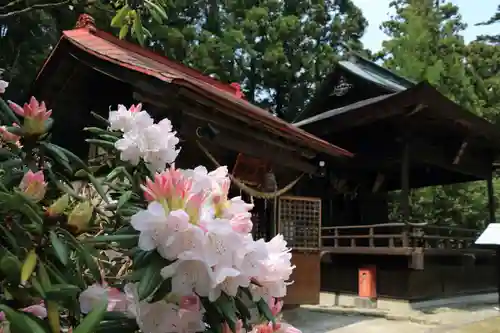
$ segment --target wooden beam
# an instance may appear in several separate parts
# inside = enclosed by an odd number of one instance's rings
[[[222,131],[218,133],[212,138],[200,135],[200,127],[195,127],[187,122],[184,122],[179,130],[179,131],[189,142],[194,137],[202,142],[209,142],[232,151],[241,153],[261,159],[266,160],[274,164],[284,166],[288,168],[293,169],[309,174],[317,174],[318,170],[318,167],[302,159],[300,159],[284,151],[280,150],[268,145],[257,144],[254,142],[242,140],[232,135],[228,135],[227,132]]]
[[[463,154],[464,154],[465,150],[466,149],[468,145],[468,141],[464,140],[461,145],[457,152],[457,153],[453,161],[454,166],[455,165],[459,164]]]
[[[183,106],[182,113],[194,118],[210,123],[229,130],[237,132],[238,136],[244,135],[253,140],[258,140],[287,151],[295,153],[309,159],[316,157],[315,153],[308,149],[302,148],[298,149],[297,145],[292,145],[280,142],[276,138],[272,138],[254,129],[246,128],[244,124],[232,122],[225,119],[212,112],[206,106],[200,105],[197,107],[207,108],[206,112],[197,112],[193,110],[193,105],[186,105],[186,102],[178,98],[174,100],[169,104],[159,97],[153,98],[148,96],[144,93],[138,92],[134,92],[134,98],[140,101],[154,105],[163,108],[167,108],[172,107],[173,104]]]
[[[454,164],[455,152],[446,150],[445,147],[434,145],[422,139],[412,138],[409,142],[409,147],[411,151],[410,164],[418,163],[438,167],[442,169],[486,180],[490,174],[492,166],[490,162],[489,156],[474,156],[470,154],[462,154],[458,164]],[[354,158],[348,162],[352,168],[363,170],[370,169],[375,170],[379,169],[392,168],[402,163],[402,156],[398,145],[394,144],[394,139],[389,142],[375,145],[373,149],[366,149],[366,151],[372,151],[372,153],[362,153],[358,152]],[[469,142],[467,151],[472,152],[472,148]],[[386,149],[382,151],[381,146]]]
[[[473,159],[465,155],[461,156],[460,163],[454,165],[454,157],[442,147],[436,146],[422,140],[413,139],[410,143],[410,146],[413,153],[412,158],[413,161],[419,161],[442,168],[446,170],[473,176],[484,179],[488,178],[491,172],[491,164],[488,157],[484,155],[484,159],[480,158],[475,158]]]

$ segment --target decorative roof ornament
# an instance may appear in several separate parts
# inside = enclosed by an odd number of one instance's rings
[[[95,25],[95,21],[93,17],[87,14],[81,14],[78,19],[75,26],[75,29],[78,29],[85,28],[91,31],[95,31],[96,29]]]
[[[353,85],[347,82],[347,80],[343,77],[341,77],[338,84],[335,86],[333,91],[332,95],[340,97],[346,95],[349,90],[353,87]]]
[[[234,93],[237,98],[241,98],[243,99],[245,95],[244,94],[241,89],[241,85],[238,83],[234,82],[229,85],[234,88],[235,92],[236,93]]]

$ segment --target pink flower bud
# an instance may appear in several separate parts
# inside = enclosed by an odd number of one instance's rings
[[[6,126],[1,126],[0,129],[0,134],[5,141],[8,142],[13,143],[17,143],[19,140],[20,138],[21,137],[8,131]],[[19,125],[15,123],[14,122],[13,127],[19,127]]]
[[[45,181],[43,171],[39,171],[34,174],[30,169],[23,177],[19,186],[19,188],[23,193],[34,201],[37,202],[43,199],[45,195],[46,191],[47,184]]]
[[[14,112],[20,116],[24,117],[23,127],[23,131],[28,134],[35,135],[43,134],[45,131],[45,125],[46,121],[51,117],[52,111],[48,110],[44,102],[40,103],[32,96],[29,103],[25,103],[23,107],[11,101],[8,102],[10,107]]]

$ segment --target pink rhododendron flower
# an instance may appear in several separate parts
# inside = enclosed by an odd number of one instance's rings
[[[6,126],[1,126],[0,129],[0,134],[2,137],[6,142],[15,143],[17,144],[20,138],[21,137],[8,131]],[[13,123],[12,127],[18,127],[19,129],[19,125],[17,123]]]
[[[37,202],[43,199],[45,195],[46,191],[47,184],[45,181],[43,171],[39,171],[34,174],[30,169],[23,177],[19,186],[19,188],[26,196],[30,197],[33,201]]]
[[[43,303],[43,302],[39,304],[35,304],[22,309],[20,311],[33,314],[33,315],[42,319],[46,318],[47,316],[47,311]],[[0,322],[6,320],[6,316],[5,316],[4,312],[0,312]]]
[[[272,311],[273,316],[275,316],[281,312],[283,305],[283,301],[275,298],[273,297],[269,305],[270,307],[271,313]]]
[[[22,107],[11,101],[8,102],[13,111],[20,116],[24,117],[23,128],[24,132],[28,134],[37,135],[41,134],[45,132],[45,125],[46,121],[51,117],[52,111],[48,110],[44,102],[39,103],[36,98],[32,97],[31,98],[29,103],[25,103],[23,107]]]

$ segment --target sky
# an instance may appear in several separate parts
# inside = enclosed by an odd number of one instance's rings
[[[466,42],[473,40],[477,35],[486,34],[498,34],[500,31],[500,24],[488,26],[473,26],[477,23],[488,20],[494,14],[499,3],[499,0],[449,0],[459,7],[461,15],[468,26],[467,30],[463,33]],[[382,22],[388,19],[393,12],[389,9],[389,4],[392,0],[352,0],[358,7],[362,9],[364,15],[368,21],[369,25],[362,39],[364,46],[373,51],[378,51],[381,47],[382,41],[388,37],[381,31],[379,27]]]

